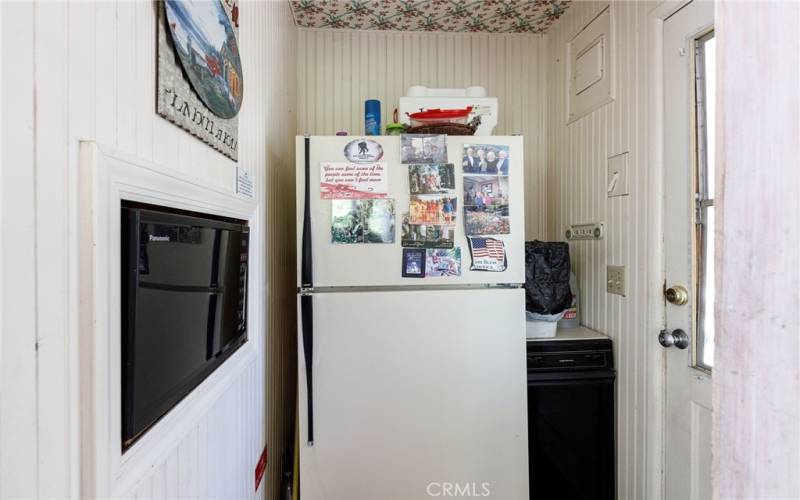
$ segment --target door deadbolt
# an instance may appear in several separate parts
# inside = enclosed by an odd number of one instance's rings
[[[681,285],[677,285],[666,289],[664,293],[667,301],[673,304],[678,305],[683,305],[687,304],[689,299],[689,295],[687,289]]]
[[[685,349],[689,346],[690,340],[688,335],[684,330],[676,329],[671,332],[667,330],[662,330],[659,335],[658,340],[661,345],[666,348],[674,346],[680,349]]]

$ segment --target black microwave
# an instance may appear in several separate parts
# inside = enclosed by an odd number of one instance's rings
[[[123,202],[121,212],[121,283],[122,439],[123,449],[127,448],[153,424],[193,390],[247,340],[247,290],[249,229],[245,221],[128,202]]]

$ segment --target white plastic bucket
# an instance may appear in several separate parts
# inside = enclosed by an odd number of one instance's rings
[[[558,321],[541,321],[535,320],[533,321],[526,321],[526,336],[528,339],[545,338],[551,338],[556,336]]]

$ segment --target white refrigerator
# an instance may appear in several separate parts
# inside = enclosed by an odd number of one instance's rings
[[[400,136],[367,136],[380,145],[388,179],[388,198],[395,200],[395,234],[393,243],[342,244],[332,242],[332,200],[321,197],[321,162],[347,162],[345,148],[359,137],[310,136],[296,138],[297,178],[297,280],[298,294],[299,479],[301,500],[332,499],[427,499],[433,497],[471,497],[528,500],[526,336],[524,310],[524,211],[523,142],[520,136],[447,137],[447,160],[454,165],[456,202],[454,245],[461,248],[461,276],[414,278],[402,277],[401,227],[403,214],[409,211],[410,185],[408,165],[402,164]],[[465,143],[508,146],[507,218],[510,231],[491,237],[504,242],[508,267],[502,272],[470,271],[471,256],[464,228],[462,157]]]

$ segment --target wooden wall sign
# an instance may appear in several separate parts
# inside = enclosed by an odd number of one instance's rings
[[[184,2],[180,0],[167,0],[159,4],[158,45],[158,89],[157,112],[163,117],[184,129],[234,161],[238,161],[238,114],[243,98],[243,83],[242,68],[237,39],[239,9],[236,1]]]

